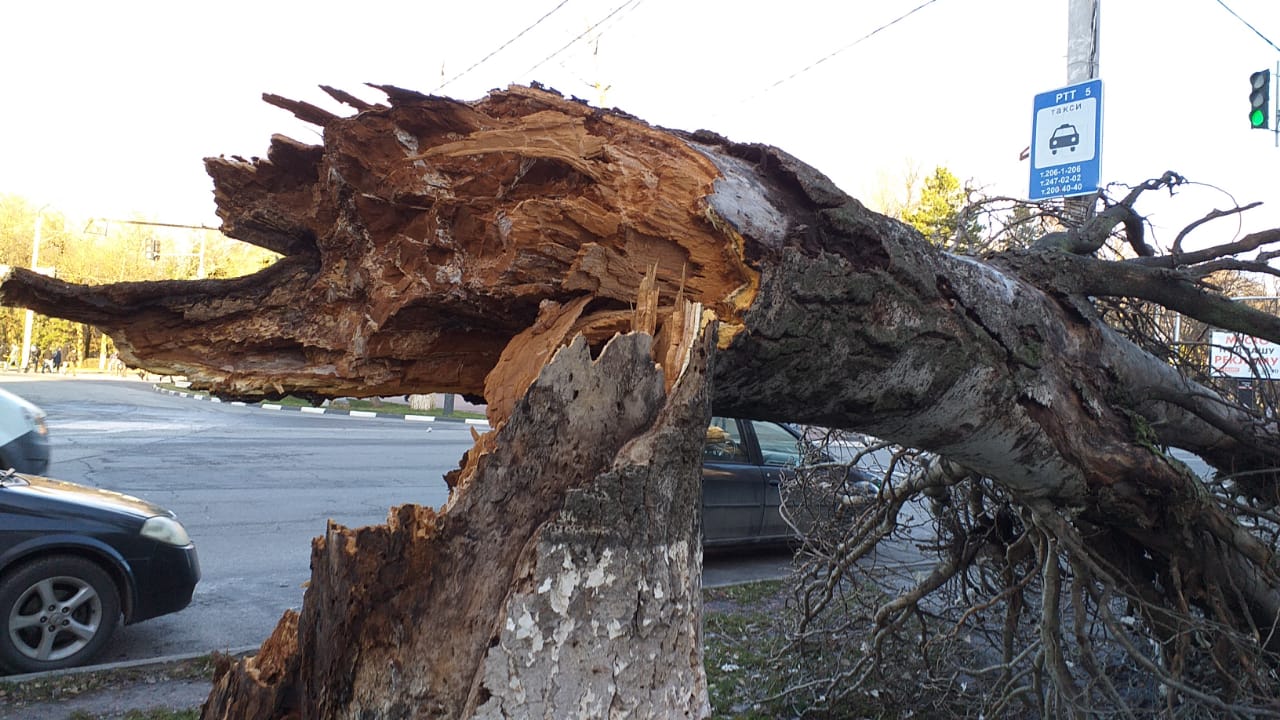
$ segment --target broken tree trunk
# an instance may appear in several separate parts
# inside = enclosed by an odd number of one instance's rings
[[[299,616],[287,615],[257,655],[223,670],[203,711],[203,718],[363,718],[704,717],[708,709],[701,651],[701,551],[695,522],[699,505],[701,438],[710,413],[704,372],[709,350],[705,343],[693,348],[691,361],[668,395],[662,369],[652,363],[650,336],[636,333],[614,338],[594,361],[583,338],[560,350],[513,409],[512,417],[483,444],[489,449],[466,468],[447,507],[439,513],[413,505],[393,509],[386,526],[352,529],[333,525],[313,544],[312,578]]]
[[[666,131],[538,89],[511,88],[470,104],[382,86],[390,104],[375,105],[329,90],[360,112],[344,118],[304,103],[266,98],[324,129],[323,147],[273,137],[267,159],[208,159],[225,233],[285,255],[276,265],[246,279],[79,287],[15,268],[0,286],[3,302],[98,325],[111,334],[127,361],[236,397],[373,395],[444,391],[485,398],[495,427],[520,407],[522,391],[557,346],[580,335],[596,352],[616,333],[669,315],[689,297],[719,320],[711,399],[717,413],[849,428],[943,454],[994,481],[1036,513],[1066,517],[1112,550],[1118,571],[1178,612],[1195,602],[1243,634],[1271,626],[1280,611],[1280,572],[1274,551],[1215,502],[1188,471],[1152,446],[1170,440],[1234,471],[1272,468],[1280,458],[1275,422],[1254,423],[1104,326],[1087,299],[1108,291],[1089,280],[1106,275],[1129,295],[1212,319],[1219,326],[1280,342],[1276,320],[1248,311],[1218,312],[1230,304],[1188,281],[1178,264],[1093,263],[1054,244],[980,261],[941,253],[904,225],[869,211],[811,168],[775,148],[732,143],[713,134]],[[665,359],[692,315],[652,325]],[[525,501],[518,488],[504,488],[503,514]],[[658,299],[635,304],[646,282]]]

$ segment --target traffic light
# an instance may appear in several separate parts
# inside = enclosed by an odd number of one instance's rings
[[[1253,129],[1269,129],[1271,70],[1262,70],[1251,74],[1250,81],[1251,88],[1250,99],[1250,122]]]

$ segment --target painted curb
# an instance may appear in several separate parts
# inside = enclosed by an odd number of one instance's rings
[[[297,411],[304,414],[349,416],[355,418],[401,419],[407,422],[448,423],[473,426],[483,430],[489,430],[488,420],[469,418],[451,418],[423,415],[417,415],[394,413],[381,413],[359,410],[339,410],[323,407],[287,406],[277,403],[250,404],[240,401],[230,401],[229,405],[272,411]],[[221,399],[208,395],[203,395],[187,391],[171,390],[152,384],[153,390],[162,394],[202,401],[221,403]]]
[[[212,651],[204,651],[170,655],[158,657],[84,666],[26,674],[0,676],[0,683],[18,683],[98,672],[107,672],[116,670],[163,665],[191,660],[210,655]],[[217,651],[236,657],[240,657],[255,653],[260,649],[260,644]]]

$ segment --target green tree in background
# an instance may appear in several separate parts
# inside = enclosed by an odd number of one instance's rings
[[[0,265],[30,267],[38,217],[40,231],[37,265],[61,280],[89,284],[165,279],[226,278],[251,274],[271,264],[279,255],[228,238],[214,230],[165,227],[138,216],[127,221],[94,219],[73,221],[51,206],[38,207],[21,196],[0,194]],[[106,356],[112,349],[110,339],[91,326],[35,315],[31,342],[47,358],[54,348],[61,348],[65,358],[74,352],[81,360]],[[0,365],[9,362],[14,346],[21,347],[26,311],[14,308],[0,308]]]
[[[909,201],[901,210],[900,218],[920,231],[931,244],[958,252],[966,252],[981,243],[983,229],[976,217],[968,215],[966,211],[970,204],[970,190],[947,168],[938,165],[931,176],[924,178],[917,200]]]

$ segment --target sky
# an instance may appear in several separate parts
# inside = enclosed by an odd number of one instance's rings
[[[534,81],[668,128],[713,130],[734,140],[775,145],[820,169],[846,191],[870,204],[900,191],[908,174],[943,166],[991,194],[1027,197],[1031,165],[1019,155],[1031,143],[1034,95],[1067,85],[1067,0],[788,0],[779,3],[731,0],[365,0],[361,1],[224,0],[213,3],[10,0],[1,13],[0,63],[6,70],[0,109],[0,190],[75,217],[140,217],[159,222],[218,225],[210,182],[201,160],[208,155],[263,156],[273,133],[319,143],[319,130],[260,100],[268,92],[350,113],[317,88],[324,83],[378,102],[382,95],[364,83],[387,84],[469,100],[510,84]],[[1248,128],[1249,73],[1278,67],[1280,36],[1280,3],[1276,0],[1101,0],[1100,74],[1104,87],[1101,182],[1133,184],[1173,169],[1198,184],[1176,194],[1149,193],[1138,207],[1153,223],[1156,242],[1167,247],[1180,227],[1214,209],[1256,201],[1267,204],[1241,217],[1215,221],[1192,236],[1199,245],[1227,241],[1247,232],[1280,226],[1280,154],[1274,134]]]

